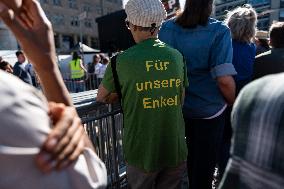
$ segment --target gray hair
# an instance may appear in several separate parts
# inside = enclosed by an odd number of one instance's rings
[[[242,42],[246,42],[248,43],[252,42],[253,38],[254,38],[256,33],[257,15],[256,11],[253,9],[251,5],[247,4],[243,5],[245,6],[235,8],[234,10],[228,12],[226,17],[225,22],[228,26],[230,28],[232,36],[233,39]]]

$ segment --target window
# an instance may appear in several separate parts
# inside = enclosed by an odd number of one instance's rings
[[[258,20],[258,24],[257,25],[258,29],[263,30],[268,30],[269,26],[269,17],[264,17]]]
[[[92,36],[91,41],[91,47],[94,48],[98,48],[99,46],[99,42],[98,38],[93,38]]]
[[[77,9],[77,1],[75,0],[68,0],[69,2],[69,8],[76,9]]]
[[[48,0],[40,0],[40,3],[43,4],[48,4]]]
[[[83,12],[92,12],[92,5],[88,3],[85,3],[83,6]]]
[[[51,19],[52,23],[53,24],[58,26],[63,25],[65,24],[64,15],[58,14],[54,14],[56,15],[52,15]]]
[[[75,27],[79,27],[80,25],[79,20],[77,16],[72,16],[71,19],[71,26]]]
[[[90,19],[85,19],[85,22],[84,23],[85,27],[90,28],[92,27],[92,20]]]
[[[269,5],[271,2],[271,0],[249,0],[248,3],[253,5],[254,7],[259,6]]]
[[[49,12],[50,11],[45,11],[46,17],[49,18],[47,19],[51,21],[52,18]]]
[[[57,6],[62,6],[61,1],[62,0],[53,0],[53,4]]]
[[[284,10],[281,10],[279,14],[279,21],[284,21]]]
[[[284,8],[284,0],[280,0],[280,7],[283,8]]]
[[[118,0],[106,0],[113,3],[118,3]]]
[[[62,37],[62,48],[67,49],[69,49],[73,47],[74,45],[74,40],[72,36],[64,35]]]
[[[54,36],[54,40],[55,46],[56,48],[60,48],[60,39],[58,34],[55,34]]]
[[[112,11],[113,13],[113,9],[111,8],[107,8],[107,14],[111,13]]]
[[[102,9],[101,5],[97,5],[95,6],[96,10],[95,10],[97,15],[101,16],[102,14]]]
[[[235,1],[233,0],[215,0],[215,4],[218,5],[230,2]]]

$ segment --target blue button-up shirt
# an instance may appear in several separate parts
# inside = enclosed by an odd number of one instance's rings
[[[189,82],[189,86],[186,90],[186,95],[184,107],[185,117],[192,118],[207,118],[216,114],[224,107],[226,103],[218,87],[216,79],[217,77],[236,74],[232,61],[233,50],[232,49],[232,42],[229,28],[221,22],[214,19],[210,18],[206,26],[198,26],[192,29],[183,28],[175,23],[174,19],[167,21],[162,26],[159,35],[159,39],[180,51],[185,57],[187,64]]]

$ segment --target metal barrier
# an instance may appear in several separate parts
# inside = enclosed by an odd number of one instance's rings
[[[125,163],[123,158],[122,145],[122,133],[123,117],[121,113],[121,108],[117,105],[108,105],[95,102],[95,98],[98,90],[93,90],[84,92],[71,94],[78,113],[81,118],[86,131],[94,146],[95,146],[96,152],[105,164],[108,172],[108,188],[127,188],[126,173],[126,168]]]
[[[101,78],[97,78],[95,74],[88,74],[82,78],[80,79],[71,79],[71,74],[69,73],[61,73],[63,78],[63,80],[67,88],[70,93],[78,93],[93,90],[98,89],[98,87],[100,84],[102,80]],[[39,89],[41,88],[40,80],[37,76],[33,85],[35,87]]]
[[[69,92],[73,93],[80,92],[97,89],[102,79],[98,78],[97,78],[95,74],[88,74],[84,77],[80,79],[71,79],[71,74],[69,73],[62,73],[62,75],[64,82],[66,86],[69,91]]]

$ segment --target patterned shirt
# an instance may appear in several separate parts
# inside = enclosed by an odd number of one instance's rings
[[[268,76],[261,79],[257,80],[249,84],[241,91],[232,111],[232,125],[235,132],[233,145],[231,150],[232,152],[232,156],[227,167],[227,170],[221,183],[220,189],[283,189],[284,183],[284,104],[284,74],[279,74],[277,75]]]

